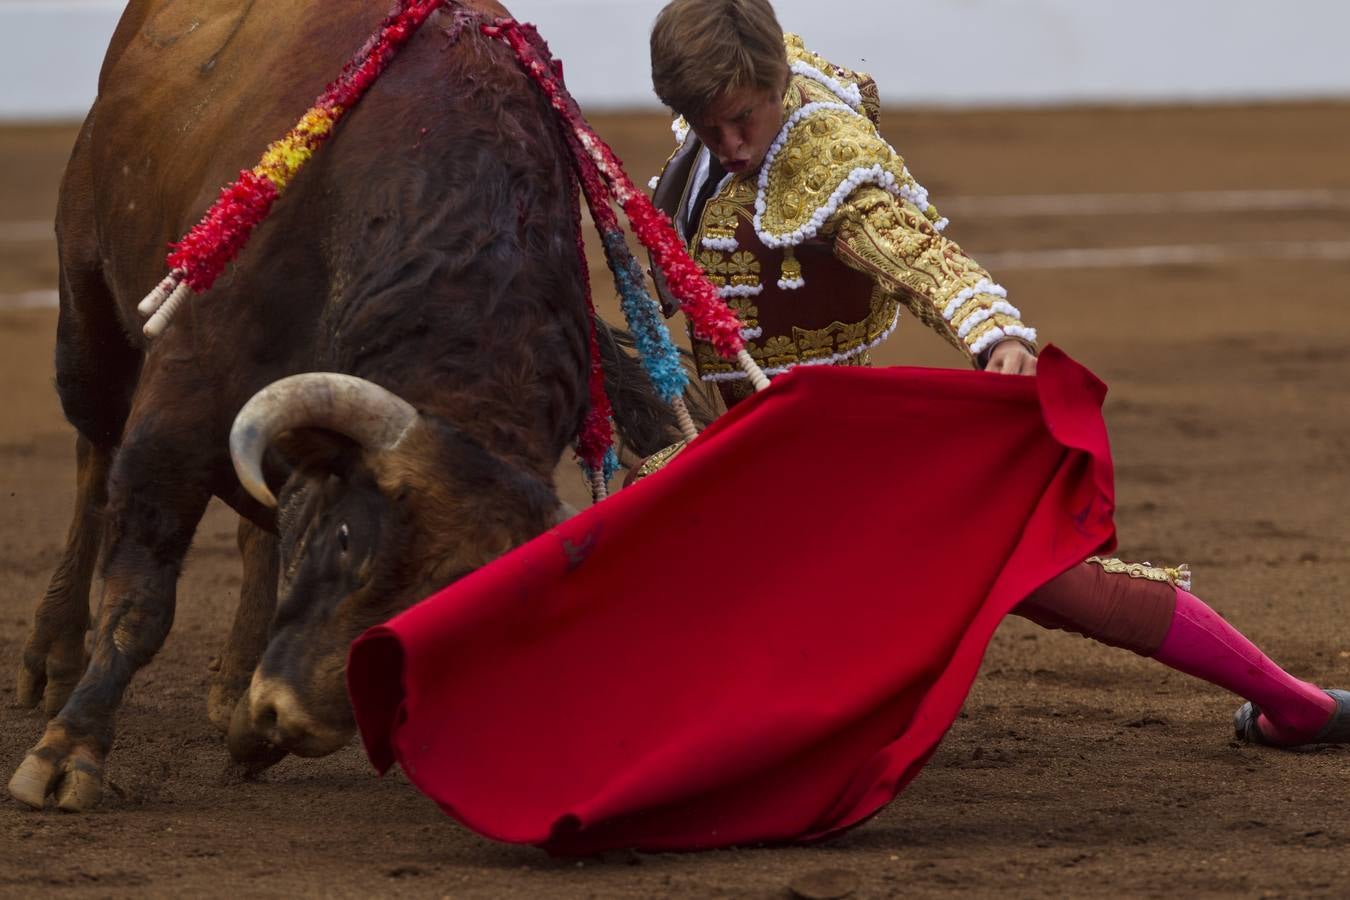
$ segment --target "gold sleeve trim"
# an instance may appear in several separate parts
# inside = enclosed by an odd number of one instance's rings
[[[975,355],[971,349],[990,329],[1023,325],[1018,318],[1002,312],[992,312],[963,337],[957,335],[964,321],[982,310],[991,310],[1000,297],[978,292],[953,312],[950,320],[943,314],[947,305],[959,292],[990,283],[989,274],[953,242],[936,232],[927,218],[907,204],[899,203],[884,190],[866,186],[853,193],[834,218],[836,256],[852,267],[872,277],[883,290],[903,301],[914,315],[974,361]]]

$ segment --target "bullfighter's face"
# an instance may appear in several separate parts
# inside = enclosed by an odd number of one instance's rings
[[[689,124],[695,134],[716,158],[725,170],[734,175],[749,175],[759,169],[783,124],[783,92],[749,87],[726,91],[718,96],[702,114],[691,118]]]

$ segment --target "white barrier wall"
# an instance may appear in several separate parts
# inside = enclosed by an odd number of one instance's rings
[[[1350,96],[1350,0],[981,0],[776,0],[783,27],[803,33],[809,45],[837,63],[867,70],[877,76],[885,102],[906,105],[1007,105],[1260,100]],[[93,97],[102,54],[123,5],[115,0],[0,0],[0,33],[6,44],[0,59],[0,120],[81,117]],[[655,106],[647,76],[647,34],[663,0],[515,0],[507,5],[521,18],[535,22],[566,64],[569,82],[584,106],[632,109]],[[317,11],[350,2],[387,3],[383,0],[310,0]]]

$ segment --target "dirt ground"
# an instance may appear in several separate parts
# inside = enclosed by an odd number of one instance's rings
[[[123,707],[103,806],[83,816],[31,812],[0,798],[0,894],[101,896],[787,897],[793,881],[822,868],[851,872],[856,896],[1350,896],[1350,749],[1280,754],[1231,741],[1232,697],[1139,658],[1011,620],[997,633],[965,710],[924,774],[890,807],[867,825],[825,846],[554,860],[535,850],[492,844],[457,826],[397,774],[376,779],[356,745],[321,761],[288,760],[252,784],[224,779],[226,752],[204,713],[208,663],[223,639],[240,583],[232,515],[215,506],[202,525],[179,594],[178,620],[163,652],[136,680]],[[1107,413],[1116,452],[1122,556],[1192,564],[1198,592],[1293,671],[1320,683],[1350,688],[1350,387],[1350,258],[1332,248],[1319,261],[1297,247],[1350,242],[1350,208],[1047,216],[982,214],[977,198],[1012,195],[1350,188],[1350,106],[1329,104],[1236,108],[886,114],[887,132],[940,207],[950,197],[960,210],[949,232],[977,257],[1015,259],[1011,252],[1198,244],[1227,247],[1228,260],[1042,269],[1014,264],[994,272],[1032,323],[1111,384]],[[51,388],[55,311],[10,303],[0,313],[0,501],[0,774],[5,780],[43,728],[39,715],[13,707],[13,673],[34,606],[56,562],[72,505],[73,439]],[[49,220],[72,128],[0,130],[0,296],[11,298],[55,288],[55,247],[4,223]],[[643,183],[671,149],[665,120],[647,116],[595,120]],[[879,363],[958,364],[954,353],[912,321],[876,355]]]

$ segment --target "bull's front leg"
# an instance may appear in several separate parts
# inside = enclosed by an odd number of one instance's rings
[[[116,710],[134,673],[156,655],[173,621],[177,579],[193,534],[209,498],[200,466],[193,465],[189,440],[178,441],[145,421],[128,425],[128,438],[115,458],[109,478],[107,541],[102,594],[90,661],[72,694],[8,782],[12,797],[37,809],[52,795],[61,809],[75,812],[97,805],[102,793],[104,763],[112,743]],[[187,437],[193,429],[173,428],[173,434]]]
[[[239,601],[232,627],[220,658],[220,668],[213,681],[208,700],[208,711],[211,720],[222,733],[227,732],[237,703],[247,690],[253,673],[266,647],[271,621],[275,610],[279,563],[278,541],[276,537],[241,517],[238,532],[238,543],[243,564],[243,579]]]
[[[65,551],[43,599],[35,611],[33,628],[21,654],[16,697],[19,705],[32,708],[42,701],[48,718],[56,715],[66,702],[85,668],[85,639],[89,621],[88,600],[93,571],[102,539],[106,488],[111,451],[80,436],[77,441],[77,486],[74,516],[68,533]]]

